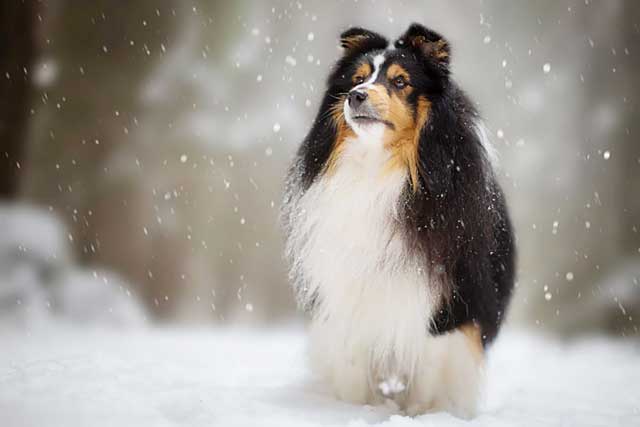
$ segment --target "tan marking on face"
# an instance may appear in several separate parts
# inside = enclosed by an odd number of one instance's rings
[[[390,98],[389,109],[387,120],[394,125],[394,129],[385,129],[385,148],[391,151],[391,157],[385,167],[385,172],[390,172],[404,167],[408,172],[412,187],[414,192],[418,191],[420,170],[418,150],[421,132],[428,119],[431,103],[422,95],[418,99],[415,114],[407,104],[405,100],[394,94]]]
[[[385,119],[389,109],[390,98],[387,92],[386,88],[379,84],[375,84],[368,87],[366,90],[368,97],[367,103],[368,102],[372,105],[377,112],[381,118]]]
[[[410,85],[411,81],[410,74],[401,66],[397,64],[391,64],[387,70],[387,78],[393,85],[393,81],[399,77],[403,77],[407,84],[403,89],[397,91],[398,95],[402,98],[407,98],[413,89]]]
[[[345,140],[351,137],[355,137],[355,133],[348,125],[344,117],[344,103],[347,95],[342,95],[335,102],[330,109],[330,118],[336,130],[336,135],[332,150],[325,167],[325,173],[332,174],[335,170],[338,161],[345,147]]]
[[[463,325],[458,328],[464,334],[469,346],[469,348],[475,361],[479,364],[484,364],[484,348],[482,342],[482,334],[479,326],[476,324],[470,322]]]
[[[360,65],[356,70],[352,78],[352,83],[356,85],[356,80],[359,76],[360,77],[364,80],[365,80],[370,76],[372,71],[371,66],[368,62],[365,62]]]
[[[419,97],[415,112],[406,100],[413,90],[409,84],[400,90],[395,89],[389,90],[383,85],[378,83],[369,86],[365,89],[368,95],[368,102],[376,111],[379,117],[389,125],[385,130],[383,140],[385,149],[392,153],[383,170],[383,175],[402,168],[407,171],[414,192],[418,190],[419,182],[419,168],[418,149],[421,131],[427,121],[431,105],[425,97]],[[331,109],[331,117],[336,127],[337,134],[333,149],[326,166],[326,172],[332,173],[345,147],[345,139],[355,137],[355,133],[347,124],[344,118],[343,106],[346,96],[341,96]],[[403,67],[397,64],[391,64],[387,70],[386,77],[391,80],[402,76],[410,84],[410,75]],[[356,71],[352,79],[365,73],[371,73],[371,66],[367,63],[363,63]]]
[[[397,64],[391,64],[388,68],[386,73],[387,77],[390,81],[398,77],[404,77],[407,82],[410,82],[410,76],[408,72],[401,66]]]

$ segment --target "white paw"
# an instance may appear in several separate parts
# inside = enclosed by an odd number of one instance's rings
[[[390,397],[397,394],[403,392],[406,388],[405,384],[395,375],[386,380],[379,383],[378,387],[382,394],[386,397]]]

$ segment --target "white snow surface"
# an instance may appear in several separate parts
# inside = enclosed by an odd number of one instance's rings
[[[301,328],[270,330],[223,329],[85,329],[57,326],[28,332],[0,328],[0,425],[6,427],[21,426],[263,426],[268,427],[343,426],[356,427],[369,426],[402,427],[425,426],[623,426],[640,425],[640,345],[636,342],[597,337],[564,343],[556,339],[519,331],[506,331],[490,351],[487,392],[479,416],[471,421],[461,420],[443,412],[411,418],[397,413],[391,405],[375,407],[353,405],[335,400],[308,372],[305,351],[305,335]]]

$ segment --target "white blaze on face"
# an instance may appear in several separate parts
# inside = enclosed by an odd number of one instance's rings
[[[360,138],[373,139],[377,139],[381,138],[384,131],[384,125],[381,123],[357,124],[352,118],[352,114],[347,99],[344,103],[344,115],[347,123]],[[385,59],[385,54],[379,54],[374,57],[373,64],[373,71],[369,79],[351,89],[352,90],[358,90],[375,89],[374,83],[377,79]]]
[[[358,90],[367,89],[373,86],[373,84],[376,80],[379,74],[381,67],[385,60],[384,54],[379,54],[374,57],[373,64],[373,70],[372,74],[368,80],[353,88],[352,90]]]

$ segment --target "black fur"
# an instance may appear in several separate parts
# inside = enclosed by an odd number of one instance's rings
[[[415,24],[395,43],[396,49],[387,53],[387,57],[400,64],[411,74],[413,90],[408,102],[415,107],[419,95],[426,97],[431,105],[428,121],[422,130],[419,145],[419,184],[416,192],[408,181],[401,201],[404,214],[403,230],[412,250],[427,260],[431,275],[440,275],[445,286],[441,307],[428,327],[429,333],[442,334],[472,321],[481,327],[483,345],[488,343],[497,335],[514,286],[515,262],[514,238],[505,200],[475,126],[479,118],[476,110],[465,94],[449,76],[450,49],[448,42],[436,32]],[[331,106],[353,86],[350,79],[354,70],[367,54],[371,56],[387,47],[387,40],[376,34],[357,28],[343,33],[342,38],[365,33],[362,44],[348,50],[336,65],[328,80],[328,88],[313,127],[301,146],[290,174],[288,197],[295,191],[304,191],[320,176],[332,150],[337,132],[329,114]]]

